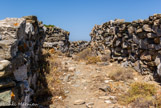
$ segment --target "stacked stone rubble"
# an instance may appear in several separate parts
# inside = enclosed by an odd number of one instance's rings
[[[72,41],[74,42],[70,42],[70,44],[69,51],[71,55],[74,54],[76,54],[87,48],[89,46],[90,42],[86,41]]]
[[[0,106],[18,105],[18,103],[20,107],[28,107],[23,105],[29,104],[32,100],[31,101],[31,97],[34,93],[37,87],[36,81],[37,81],[39,65],[38,63],[39,61],[39,57],[41,53],[41,49],[43,41],[45,36],[43,28],[38,25],[37,17],[33,16],[27,16],[29,17],[19,18],[7,18],[4,20],[0,21]]]
[[[102,25],[95,25],[93,29],[92,30],[91,35],[90,33],[91,37],[91,41],[90,46],[93,50],[93,52],[94,50],[96,54],[100,56],[100,55],[104,55],[105,53],[106,48],[107,50],[107,46],[104,44],[104,40],[105,41],[103,36],[102,35],[103,30],[102,29]]]
[[[154,72],[155,74],[156,70],[158,74],[161,75],[161,61],[160,63],[161,55],[161,14],[156,14],[153,16],[151,16],[147,19],[143,20],[139,20],[131,22],[126,22],[125,23],[123,19],[116,19],[115,21],[111,21],[107,22],[102,25],[95,25],[90,35],[91,35],[91,46],[96,50],[98,54],[103,54],[104,50],[106,49],[110,49],[111,51],[111,60],[116,61],[122,62],[124,66],[130,65],[143,74],[149,74],[149,72]]]
[[[44,27],[46,30],[46,36],[45,41],[43,45],[44,48],[54,48],[55,50],[63,52],[63,53],[68,51],[69,47],[69,34],[70,34],[69,32],[62,29],[54,26],[55,27]]]
[[[60,52],[67,53],[67,51],[70,55],[78,53],[83,50],[87,47],[89,46],[89,42],[87,41],[69,41],[69,37],[70,33],[69,32],[55,26],[54,27],[52,26],[45,27],[44,25],[44,27],[46,35],[45,41],[43,45],[43,47],[48,49],[49,47],[49,49],[53,48],[57,51],[62,51]]]

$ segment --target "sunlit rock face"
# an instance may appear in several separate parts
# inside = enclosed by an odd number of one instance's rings
[[[34,77],[39,75],[38,71],[39,65],[38,61],[41,54],[41,50],[44,38],[45,38],[45,34],[44,30],[42,26],[38,25],[38,22],[37,17],[33,16],[26,16],[28,17],[20,18],[7,18],[1,21],[0,22],[0,106],[18,105],[22,107],[29,107],[19,103],[24,103],[28,104],[32,101],[31,97],[34,92],[36,88],[36,82],[37,77]]]
[[[69,40],[69,32],[62,29],[54,26],[50,27],[45,26],[42,22],[39,22],[36,16],[26,16],[22,18],[7,18],[1,21],[0,22],[0,106],[6,106],[13,105],[13,106],[17,105],[21,107],[30,107],[25,105],[33,102],[33,96],[38,89],[41,85],[38,80],[40,76],[40,71],[43,68],[39,65],[42,65],[41,61],[42,57],[42,48],[55,49],[56,51],[60,51],[64,53],[69,52],[70,43]]]

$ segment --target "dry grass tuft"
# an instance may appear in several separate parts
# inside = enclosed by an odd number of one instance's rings
[[[118,81],[123,80],[121,81],[125,81],[129,79],[133,79],[133,74],[134,70],[131,68],[125,68],[118,66],[112,67],[114,69],[111,69],[111,72],[109,73],[109,77],[113,80]]]
[[[82,51],[83,52],[78,53],[74,59],[74,60],[79,61],[83,60],[86,61],[87,64],[96,64],[98,62],[107,62],[110,58],[110,53],[102,56],[103,57],[100,57],[96,55],[95,51],[91,51],[93,50],[90,48],[88,48]]]
[[[53,48],[46,51],[51,55],[54,54],[56,56],[63,56],[64,55],[61,51],[57,51]]]
[[[111,54],[110,50],[105,50],[105,54],[101,57],[101,61],[104,62],[110,61],[111,57],[112,56],[110,56]]]
[[[97,62],[101,62],[101,61],[100,57],[96,56],[90,56],[92,57],[88,57],[87,60],[87,64],[96,64]]]
[[[64,55],[61,51],[57,51],[53,48],[51,49],[44,49],[42,50],[43,54],[43,55],[48,54],[49,56],[53,55],[58,56],[63,56]]]
[[[109,54],[105,54],[107,55],[103,55],[101,58],[101,61],[104,62],[110,61],[110,55]]]
[[[157,89],[156,85],[144,82],[135,82],[133,83],[132,83],[128,91],[119,98],[119,103],[122,104],[126,105],[130,104],[133,106],[131,107],[138,108],[150,108],[150,106],[155,106],[157,108],[161,108],[161,95],[158,96],[157,93],[158,89]]]
[[[74,60],[78,61],[83,60],[87,60],[89,56],[92,56],[93,54],[92,49],[90,48],[88,48],[82,51],[83,52],[78,53],[74,59]]]
[[[156,106],[159,108],[161,108],[161,90],[158,90],[159,93],[157,94],[155,104],[156,102]]]

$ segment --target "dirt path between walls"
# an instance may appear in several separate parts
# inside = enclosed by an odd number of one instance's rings
[[[126,82],[122,81],[118,81],[116,82],[110,79],[108,75],[117,64],[113,63],[106,63],[92,64],[88,64],[88,66],[85,62],[81,61],[75,61],[71,58],[61,56],[63,57],[59,57],[60,62],[61,60],[62,67],[63,69],[67,69],[60,78],[64,86],[64,92],[66,96],[65,100],[64,98],[63,100],[61,96],[57,98],[63,101],[63,105],[61,104],[54,103],[49,107],[52,108],[131,108],[131,107],[119,105],[117,101],[117,96],[122,94],[122,93],[126,92],[129,87],[129,86],[132,81]],[[141,76],[138,77],[133,79],[138,80],[145,79]]]
[[[59,106],[59,105],[55,108],[109,108],[110,106],[114,106],[114,105],[111,101],[107,99],[108,97],[109,96],[113,97],[112,96],[101,90],[98,88],[105,87],[106,83],[113,80],[111,80],[109,79],[107,73],[108,73],[107,70],[110,70],[110,65],[106,66],[106,63],[104,66],[92,65],[88,65],[84,62],[81,62],[75,61],[71,58],[65,57],[61,58],[60,58],[62,62],[63,68],[67,68],[69,70],[63,75],[62,79],[64,84],[66,96],[67,96],[64,101],[64,106]],[[105,100],[106,99],[108,100]],[[52,108],[52,105],[51,106]],[[54,105],[53,106],[54,108]]]
[[[68,108],[84,108],[88,107],[101,108],[105,108],[109,105],[102,100],[103,99],[98,99],[99,96],[103,96],[107,95],[104,93],[100,93],[103,92],[98,89],[102,87],[103,87],[105,78],[106,79],[108,79],[106,71],[108,68],[105,66],[90,65],[86,65],[86,63],[84,62],[78,62],[71,60],[73,59],[65,58],[66,62],[67,62],[67,66],[69,70],[65,79],[67,81],[67,85],[69,85],[69,92],[67,97],[65,100],[65,106],[66,104]],[[66,77],[70,76],[69,77],[69,78]],[[100,75],[101,72],[101,77]]]

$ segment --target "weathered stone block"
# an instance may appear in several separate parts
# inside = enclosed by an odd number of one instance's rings
[[[161,36],[161,29],[157,29],[157,36]]]
[[[160,77],[161,75],[161,62],[157,67],[157,72]]]
[[[18,69],[13,72],[16,80],[18,81],[22,81],[27,79],[27,65],[24,65],[18,68]]]
[[[6,90],[8,91],[0,92],[0,106],[10,106],[11,104],[11,90]]]
[[[13,39],[15,40],[12,39],[10,40],[6,40],[0,41],[0,58],[6,59],[10,59],[15,56],[16,56],[16,54],[18,50],[17,44],[18,46],[17,40]]]
[[[156,34],[152,33],[147,33],[147,37],[150,38],[156,38],[158,36]]]
[[[152,30],[150,26],[146,24],[144,25],[143,26],[143,30],[147,32],[151,32]]]
[[[0,90],[2,90],[6,88],[11,88],[15,86],[16,86],[16,82],[14,82],[11,78],[7,77],[9,78],[1,78],[0,81]]]
[[[136,30],[136,34],[141,33],[143,31],[142,28],[140,28]]]
[[[4,70],[10,63],[10,61],[6,60],[1,60],[0,63],[0,71]]]

